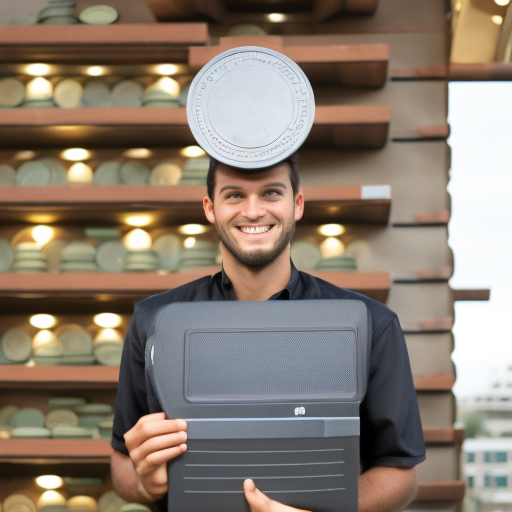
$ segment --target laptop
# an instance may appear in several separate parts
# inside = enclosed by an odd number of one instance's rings
[[[357,488],[359,473],[359,406],[365,394],[368,375],[371,330],[366,305],[359,300],[302,300],[296,301],[170,303],[159,312],[148,341],[146,363],[156,396],[167,417],[187,419],[188,451],[169,463],[169,510],[193,512],[250,512],[243,493],[243,480],[251,477],[259,489],[272,499],[294,507],[321,512],[357,512]]]

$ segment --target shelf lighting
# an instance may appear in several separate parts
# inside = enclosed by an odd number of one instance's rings
[[[200,157],[206,155],[205,151],[201,148],[198,146],[189,146],[180,150],[180,155],[185,157],[192,158]]]
[[[146,88],[146,92],[155,91],[162,91],[176,98],[177,98],[180,92],[180,87],[177,81],[167,76],[163,76],[157,80],[157,81],[150,85]]]
[[[42,225],[38,225],[32,229],[31,233],[32,237],[38,244],[42,246],[46,245],[49,241],[53,239],[55,235],[55,230],[48,226]]]
[[[38,486],[48,490],[56,489],[62,487],[64,483],[63,479],[59,476],[55,475],[42,475],[36,478],[36,483]]]
[[[191,248],[195,245],[196,241],[195,237],[189,237],[184,240],[183,244],[185,248]]]
[[[345,251],[345,247],[343,243],[339,239],[331,237],[327,237],[320,245],[319,248],[323,258],[328,258],[337,256],[342,255]]]
[[[345,227],[340,224],[325,224],[318,227],[318,233],[328,237],[332,237],[341,235],[345,233]]]
[[[203,225],[197,224],[187,224],[179,227],[178,226],[178,230],[181,234],[190,235],[196,235],[205,233],[207,231],[207,227]]]
[[[98,66],[91,66],[87,68],[86,73],[87,75],[92,76],[100,76],[104,74],[105,74],[106,71],[104,67]]]
[[[122,320],[121,316],[113,313],[102,313],[94,316],[94,323],[100,327],[105,328],[114,328],[118,327],[122,324]]]
[[[139,250],[150,249],[152,245],[152,240],[150,235],[146,231],[137,228],[127,233],[124,238],[123,242],[126,248],[130,250]]]
[[[58,320],[52,315],[46,314],[37,314],[30,317],[29,321],[31,325],[39,329],[49,329],[55,326]]]
[[[462,9],[462,3],[463,2],[460,1],[456,2],[454,9],[456,12],[460,12]]]
[[[283,22],[286,20],[286,16],[284,14],[280,13],[269,13],[268,16],[269,21],[276,23]]]
[[[53,87],[51,83],[46,79],[40,76],[38,76],[27,83],[25,87],[26,89],[26,98],[34,100],[39,99],[47,99],[52,97],[53,93]]]
[[[44,76],[48,74],[50,70],[50,66],[48,64],[38,63],[33,63],[35,64],[30,64],[25,67],[25,72],[30,75],[35,76]]]
[[[123,344],[123,338],[119,332],[112,328],[104,328],[95,336],[94,340],[94,344],[108,343],[112,343]]]
[[[152,156],[152,151],[146,148],[132,148],[123,152],[123,156],[130,158],[137,158],[141,159],[146,158]]]
[[[498,15],[493,15],[491,18],[492,22],[496,24],[497,25],[502,25],[503,21],[503,17]]]
[[[510,1],[511,0],[494,0],[495,3],[499,6],[505,6],[509,5]]]
[[[71,161],[81,161],[90,158],[91,154],[88,150],[81,148],[70,148],[61,152],[61,157],[66,160]]]
[[[57,338],[53,332],[47,329],[43,329],[38,332],[33,338],[33,348],[38,349],[42,347],[51,347],[57,342]]]
[[[66,503],[66,500],[62,494],[56,491],[52,490],[47,490],[41,495],[37,501],[36,506],[38,511],[44,507],[65,507]]]
[[[68,170],[67,174],[67,178],[68,182],[77,183],[92,183],[93,179],[93,171],[91,167],[86,164],[82,162],[75,162]]]
[[[178,68],[176,65],[172,64],[160,64],[155,67],[155,70],[158,74],[166,76],[167,75],[172,75],[177,73],[178,72]]]
[[[153,216],[149,215],[150,214],[147,214],[143,215],[133,215],[127,216],[124,222],[128,225],[130,226],[137,227],[142,227],[150,225],[153,221],[154,220]]]
[[[33,159],[36,155],[35,151],[29,150],[18,151],[14,156],[14,159],[19,160],[29,160]]]

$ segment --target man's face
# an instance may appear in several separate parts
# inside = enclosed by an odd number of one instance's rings
[[[294,199],[290,180],[288,164],[282,164],[255,174],[244,174],[233,168],[220,164],[217,170],[213,202],[207,196],[204,200],[203,205],[207,219],[214,224],[223,245],[236,260],[246,266],[260,268],[272,263],[282,254],[289,245],[295,229],[295,222],[303,216],[303,194],[300,190]]]

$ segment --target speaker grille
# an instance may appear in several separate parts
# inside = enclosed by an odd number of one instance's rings
[[[349,398],[357,393],[357,359],[356,334],[353,329],[342,330],[276,331],[189,331],[186,341],[185,382],[186,398],[191,402],[224,402],[253,400],[320,399]]]

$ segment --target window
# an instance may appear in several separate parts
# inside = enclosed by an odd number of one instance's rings
[[[475,461],[475,453],[473,452],[467,452],[466,455],[466,462],[469,463],[474,463]]]
[[[474,488],[474,476],[468,476],[467,480],[467,484],[468,488]]]
[[[495,461],[498,463],[506,463],[507,461],[507,452],[496,452],[495,455]]]
[[[495,480],[496,487],[502,488],[506,488],[507,486],[507,476],[497,476],[496,475]]]
[[[484,452],[484,461],[485,463],[489,463],[493,461],[492,458],[492,453],[490,452]]]
[[[487,488],[491,488],[492,486],[492,479],[491,475],[486,474],[484,478],[484,487]]]

